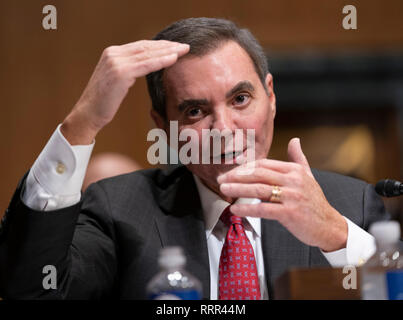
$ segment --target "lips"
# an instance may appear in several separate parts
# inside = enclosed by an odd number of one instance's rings
[[[220,154],[220,155],[215,157],[211,157],[212,161],[213,159],[212,163],[219,164],[225,164],[223,163],[227,162],[227,164],[235,163],[235,159],[243,154],[246,150],[246,149],[242,151],[232,151]],[[232,161],[232,162],[229,161],[233,160]]]
[[[245,151],[232,151],[234,152],[229,152],[221,154],[221,159],[232,159],[237,157],[243,153]]]

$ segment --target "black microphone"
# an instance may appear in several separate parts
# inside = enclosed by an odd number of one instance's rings
[[[403,183],[400,182],[395,180],[387,179],[385,180],[381,180],[376,183],[375,189],[378,194],[385,197],[391,197],[398,196],[403,194]]]

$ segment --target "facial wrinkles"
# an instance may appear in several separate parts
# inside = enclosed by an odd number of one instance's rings
[[[182,80],[176,85],[175,94],[178,98],[177,104],[186,99],[205,99],[209,101],[211,107],[215,106],[224,102],[226,90],[230,85],[227,79],[231,79],[230,75],[227,74],[230,72],[224,69],[217,59],[213,58],[212,62],[214,69],[210,68],[207,69],[202,67],[200,63],[196,66],[192,65],[191,81],[187,80],[188,72],[179,72],[182,70],[178,70],[177,74],[173,73],[171,77],[177,77],[181,76]],[[186,65],[184,64],[181,69],[186,69]]]
[[[218,95],[225,96],[226,91],[239,81],[248,79],[250,75],[256,73],[251,62],[246,68],[239,65],[246,65],[239,60],[250,59],[248,55],[237,44],[233,43],[221,50],[215,51],[202,57],[192,56],[185,57],[172,67],[167,69],[164,75],[168,75],[168,83],[171,83],[176,96],[182,98],[204,98],[211,99]],[[236,67],[228,68],[228,64]]]
[[[222,129],[230,125],[230,129],[256,129],[256,139],[257,157],[266,156],[262,153],[267,149],[265,141],[270,133],[264,132],[270,125],[268,120],[270,111],[261,103],[267,103],[267,99],[257,98],[257,91],[252,102],[252,108],[247,108],[243,111],[227,108],[229,102],[224,95],[240,81],[249,81],[256,87],[261,84],[252,63],[245,64],[245,58],[250,59],[242,49],[232,46],[221,49],[214,54],[198,57],[193,56],[185,57],[172,67],[166,70],[164,82],[170,85],[169,92],[171,96],[170,104],[168,108],[170,113],[168,118],[172,120],[181,119],[177,107],[184,99],[207,99],[210,103],[207,114],[196,122],[179,123],[179,130],[187,127],[198,130],[201,138],[201,129],[207,129],[214,128],[214,121],[216,121],[216,126]],[[262,94],[263,89],[259,89],[259,95]]]

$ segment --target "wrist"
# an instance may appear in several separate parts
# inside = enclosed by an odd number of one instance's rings
[[[335,212],[335,217],[337,217],[333,225],[332,231],[328,230],[329,240],[326,244],[321,250],[325,252],[331,252],[346,248],[347,244],[348,234],[348,225],[345,219],[339,212],[332,208]]]
[[[64,120],[60,128],[61,132],[68,142],[72,145],[87,145],[91,144],[94,140],[97,134],[101,129],[90,122],[85,115],[77,111],[73,111]]]

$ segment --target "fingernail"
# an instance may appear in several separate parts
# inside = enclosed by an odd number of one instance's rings
[[[221,184],[222,182],[225,178],[225,174],[223,174],[217,177],[217,182]]]

